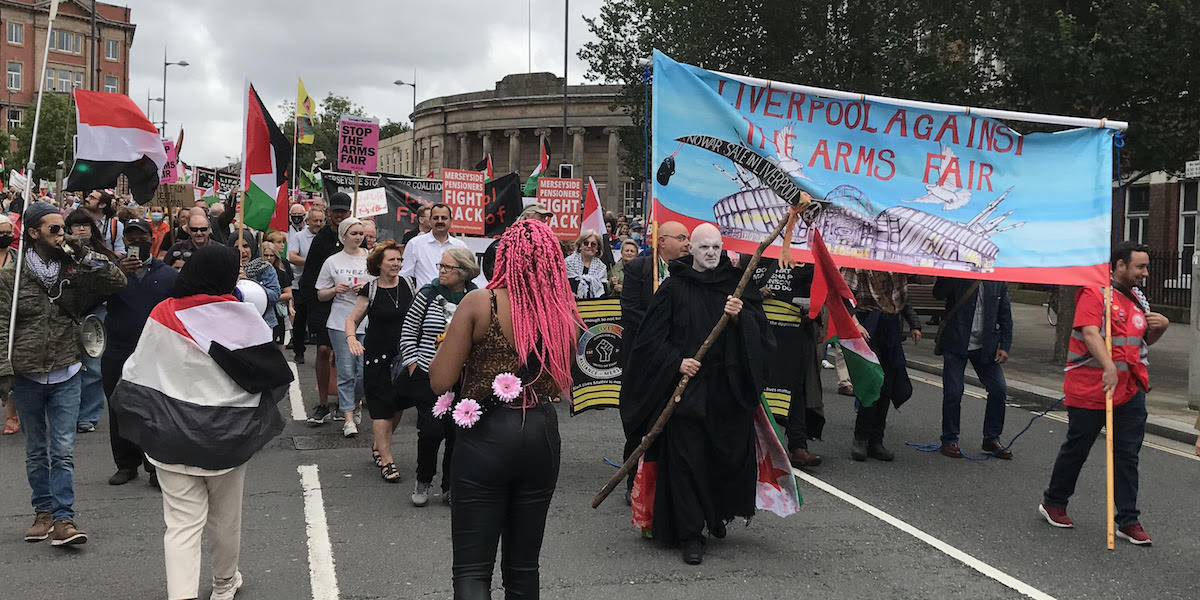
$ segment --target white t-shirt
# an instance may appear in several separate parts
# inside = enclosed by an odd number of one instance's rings
[[[356,283],[365,284],[374,279],[366,270],[366,251],[358,256],[351,256],[343,251],[330,256],[323,265],[315,285],[316,289],[325,289],[334,287],[339,283],[345,283],[352,286]],[[333,296],[329,317],[326,323],[326,327],[341,333],[344,329],[345,321],[351,314],[358,298],[358,292],[353,289]],[[355,333],[365,334],[368,319],[364,317]]]
[[[294,251],[303,258],[307,258],[310,247],[315,235],[306,227],[298,231],[289,231],[287,235],[287,250],[290,252]],[[299,289],[299,283],[304,270],[304,265],[294,265],[289,262],[289,266],[293,274],[293,280],[292,289]]]

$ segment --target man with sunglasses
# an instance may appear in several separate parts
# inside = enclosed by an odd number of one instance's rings
[[[193,253],[199,248],[212,242],[210,221],[202,212],[192,209],[188,222],[189,239],[179,241],[166,251],[168,262],[172,262],[176,257],[180,257],[185,253]]]
[[[26,438],[26,470],[36,517],[24,540],[34,542],[52,537],[52,546],[82,544],[88,539],[74,524],[73,456],[80,402],[80,322],[84,309],[95,302],[96,297],[120,291],[127,281],[115,264],[74,242],[67,244],[63,218],[55,207],[46,202],[34,202],[23,214],[25,248],[17,298],[12,297],[18,275],[15,260],[0,270],[0,306],[18,305],[14,329],[9,332],[9,318],[0,319],[0,343],[6,346],[11,334],[13,345],[11,361],[7,352],[0,349],[0,395],[11,389]]]
[[[116,210],[113,204],[114,198],[112,194],[101,190],[93,190],[83,200],[80,206],[95,222],[101,233],[104,241],[114,252],[120,255],[125,254],[126,250],[123,239],[124,233],[124,226],[116,216]]]

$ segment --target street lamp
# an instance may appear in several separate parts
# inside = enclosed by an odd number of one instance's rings
[[[167,58],[166,49],[164,46],[164,58],[163,81],[163,89],[161,101],[162,103],[162,134],[165,140],[166,130],[166,123],[165,102],[167,83],[167,67],[171,65],[185,67],[189,66],[188,61],[168,62]]]
[[[410,86],[412,89],[412,107],[413,112],[412,116],[411,133],[410,162],[411,174],[417,176],[416,150],[415,121],[416,95],[415,69],[412,82],[405,82],[401,80],[393,81],[396,86]]]
[[[150,98],[150,92],[148,91],[147,101],[146,108],[146,116],[149,120],[150,116],[150,102],[160,102],[164,101],[162,97],[156,98]]]

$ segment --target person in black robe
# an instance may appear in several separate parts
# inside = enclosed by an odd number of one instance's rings
[[[641,429],[646,431],[657,418],[682,375],[686,373],[692,377],[670,421],[644,457],[657,464],[652,534],[667,544],[681,544],[685,563],[702,563],[706,527],[711,536],[724,538],[727,522],[738,516],[751,517],[755,509],[757,471],[754,436],[753,413],[759,403],[774,342],[756,289],[749,286],[741,300],[731,298],[742,274],[721,251],[719,231],[704,223],[692,234],[693,254],[670,264],[670,275],[652,298],[637,336],[625,381],[640,391],[633,406],[623,406],[623,417],[633,418]],[[692,358],[725,311],[735,315],[700,363]]]
[[[752,285],[762,293],[764,310],[778,346],[788,351],[774,353],[764,395],[774,410],[780,402],[788,405],[784,422],[790,463],[798,469],[819,466],[823,459],[808,449],[808,439],[820,438],[825,419],[819,410],[822,405],[818,348],[819,323],[808,318],[810,292],[814,269],[810,263],[783,269],[776,260],[760,262],[753,275]]]

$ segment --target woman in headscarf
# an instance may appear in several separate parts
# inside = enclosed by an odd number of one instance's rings
[[[602,297],[605,292],[605,284],[608,278],[607,266],[598,257],[602,244],[600,235],[594,231],[589,230],[582,233],[575,245],[575,251],[566,257],[565,266],[567,276],[577,299],[589,299]]]
[[[357,301],[360,290],[375,277],[367,272],[366,251],[363,247],[365,232],[362,223],[359,219],[351,217],[343,220],[338,227],[338,236],[343,245],[342,251],[330,256],[322,266],[315,285],[317,297],[321,302],[331,302],[329,315],[326,324],[334,354],[337,374],[338,408],[344,415],[343,436],[349,438],[358,434],[355,412],[356,402],[364,396],[363,359],[351,353],[348,342],[352,338],[361,344],[364,340],[367,323],[366,319],[361,323],[353,336],[344,334],[342,330]]]
[[[507,598],[539,598],[539,559],[549,506],[559,473],[560,441],[556,412],[550,400],[571,387],[571,358],[581,324],[568,283],[559,244],[549,226],[531,219],[510,225],[499,243],[494,275],[486,289],[470,293],[462,301],[429,370],[432,388],[435,393],[445,393],[461,381],[457,403],[448,395],[436,405],[457,430],[452,467],[452,526],[454,599],[477,600],[490,598],[491,582],[498,544],[503,540],[502,575]]]
[[[157,469],[163,500],[165,560],[168,598],[197,598],[201,565],[201,537],[206,532],[212,547],[213,581],[212,600],[231,600],[244,581],[238,569],[243,487],[247,461],[284,427],[277,405],[293,376],[282,355],[271,342],[271,331],[252,305],[238,301],[233,294],[239,271],[238,253],[230,248],[213,244],[197,249],[180,273],[170,297],[154,308],[132,356],[127,361],[111,402],[123,436],[140,446]]]

